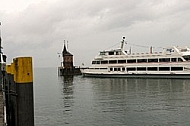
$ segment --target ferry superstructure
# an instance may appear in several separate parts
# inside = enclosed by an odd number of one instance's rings
[[[81,69],[83,76],[92,77],[115,77],[136,78],[189,78],[190,80],[190,48],[186,47],[181,47],[175,46],[167,48],[163,48],[163,52],[152,52],[151,48],[149,53],[131,53],[131,51],[125,51],[124,48],[125,41],[125,37],[123,37],[120,48],[116,49],[100,51],[99,55],[95,57],[92,61],[92,65],[88,68],[84,69]]]

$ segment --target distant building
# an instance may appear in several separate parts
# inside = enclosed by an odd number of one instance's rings
[[[69,69],[73,68],[73,55],[69,52],[67,50],[65,45],[64,43],[64,48],[62,52],[63,62],[63,66],[64,68]]]
[[[62,52],[62,56],[63,60],[61,64],[61,67],[58,67],[58,73],[60,76],[69,75],[81,75],[81,72],[79,66],[78,68],[73,65],[73,56],[69,51],[68,52],[66,47],[64,42],[64,47]]]

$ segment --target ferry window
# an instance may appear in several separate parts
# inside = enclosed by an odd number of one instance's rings
[[[126,60],[118,60],[118,63],[126,63]]]
[[[185,52],[189,50],[186,49],[181,49],[181,52]]]
[[[127,63],[136,63],[136,59],[130,59],[132,60],[127,60]]]
[[[186,61],[190,60],[190,55],[186,55],[188,56],[183,56],[183,57]]]
[[[159,71],[169,71],[170,69],[170,67],[159,67]]]
[[[125,71],[125,67],[122,67],[122,71]]]
[[[150,71],[157,71],[157,67],[148,67],[147,70]]]
[[[117,71],[119,69],[115,68],[114,67],[114,71]]]
[[[110,71],[113,71],[113,68],[110,68]]]
[[[161,58],[160,57],[159,62],[170,62],[170,58]]]
[[[105,55],[105,52],[100,52],[100,55]]]
[[[109,64],[113,64],[117,63],[117,60],[111,60],[110,59]]]
[[[114,52],[109,52],[109,55],[114,55]]]
[[[136,68],[127,68],[127,71],[136,71]]]
[[[120,52],[116,52],[116,55],[121,55],[121,53]]]
[[[178,62],[182,62],[184,61],[180,58],[178,58]]]
[[[158,59],[148,59],[148,62],[158,62]]]
[[[171,71],[183,71],[183,67],[171,67]]]
[[[92,61],[92,64],[96,64],[96,61]]]
[[[118,71],[121,71],[121,68],[118,68]]]
[[[177,59],[175,58],[171,58],[172,63],[173,62],[177,62]]]
[[[106,68],[99,68],[102,69],[108,69]]]
[[[137,59],[137,63],[140,63],[147,62],[147,59]]]
[[[97,61],[96,64],[100,64],[100,61]]]
[[[101,61],[101,64],[108,64],[108,61],[106,59],[105,61]]]
[[[146,67],[137,67],[137,71],[146,71]]]

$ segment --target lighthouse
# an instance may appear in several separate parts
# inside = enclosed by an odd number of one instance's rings
[[[64,42],[64,47],[62,52],[63,62],[63,67],[66,69],[72,69],[73,67],[73,55],[69,52],[68,52],[66,48],[65,44]]]
[[[80,68],[73,65],[73,55],[70,53],[66,47],[65,43],[64,41],[64,46],[62,52],[62,62],[60,67],[58,67],[58,73],[60,76],[71,75],[81,75],[81,73]]]

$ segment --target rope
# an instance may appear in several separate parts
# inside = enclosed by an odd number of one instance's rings
[[[150,48],[150,46],[141,45],[137,44],[130,43],[126,41],[125,40],[125,44],[127,44],[133,46],[144,48]],[[122,42],[119,42],[115,44],[106,49],[107,50],[113,47],[115,47],[115,46],[120,44]],[[156,47],[152,46],[152,48],[163,49],[165,48],[162,47]]]

